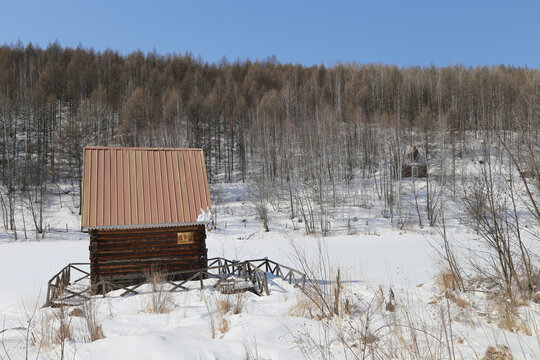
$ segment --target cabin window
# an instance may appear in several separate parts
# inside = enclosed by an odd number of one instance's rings
[[[177,233],[177,244],[189,244],[194,243],[194,232],[181,232]]]
[[[412,177],[418,177],[418,168],[416,166],[412,166]]]

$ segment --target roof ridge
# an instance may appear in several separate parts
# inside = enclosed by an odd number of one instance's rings
[[[166,151],[201,151],[204,149],[200,148],[182,148],[160,147],[137,147],[115,146],[85,146],[84,149],[101,149],[122,150],[143,151],[148,150],[157,151],[161,150]]]

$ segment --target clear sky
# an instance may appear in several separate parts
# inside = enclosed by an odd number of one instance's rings
[[[401,66],[434,64],[439,66],[462,64],[466,66],[504,64],[540,68],[540,1],[458,0],[439,1],[377,0],[366,1],[270,0],[263,1],[205,0],[180,1],[50,0],[0,0],[0,44],[11,44],[20,40],[24,44],[30,42],[45,47],[56,40],[63,46],[92,48],[99,50],[110,48],[125,54],[138,49],[146,52],[154,50],[161,54],[190,52],[206,61],[217,62],[225,55],[228,60],[245,59],[260,60],[274,54],[281,63],[319,64],[332,65],[339,61],[344,62],[395,64]]]

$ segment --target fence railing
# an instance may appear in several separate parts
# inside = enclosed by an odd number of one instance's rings
[[[68,287],[85,279],[90,277],[89,270],[85,271],[80,267],[89,267],[90,263],[70,263],[51,278],[48,282],[46,302],[45,306],[50,306],[53,301],[61,297],[63,301],[75,298],[82,298],[86,300],[90,298],[84,294],[84,290],[79,292],[74,291]],[[77,274],[82,274],[74,280],[71,279],[72,273]]]
[[[297,270],[268,259],[260,259],[241,261],[233,261],[219,257],[207,260],[208,266],[204,268],[170,272],[160,273],[160,278],[172,287],[166,291],[171,292],[190,289],[185,286],[188,282],[199,281],[202,290],[204,279],[213,278],[218,280],[216,286],[228,287],[229,292],[235,291],[233,279],[242,279],[246,282],[251,283],[250,289],[258,295],[270,294],[268,283],[268,274],[282,279],[304,290],[306,281],[306,275]],[[119,296],[139,293],[138,289],[151,280],[141,280],[140,276],[133,275],[119,276],[112,278],[101,278],[95,284],[82,285],[80,281],[90,278],[90,272],[80,268],[89,267],[90,263],[70,263],[51,278],[48,283],[47,296],[45,307],[50,306],[75,305],[90,299],[92,295],[100,294],[105,297],[109,291],[124,290]],[[125,282],[134,282],[130,285],[124,285]]]

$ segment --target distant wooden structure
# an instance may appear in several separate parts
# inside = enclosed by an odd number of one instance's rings
[[[102,147],[85,147],[84,152],[84,163],[81,226],[90,236],[90,276],[92,284],[97,284],[102,280],[126,285],[140,282],[152,272],[170,273],[207,267],[206,226],[211,220],[211,205],[206,171],[202,149],[140,148]]]
[[[407,152],[406,159],[402,165],[402,178],[407,178],[411,177],[418,178],[427,178],[427,162],[425,158],[421,154],[416,146],[410,146]]]

